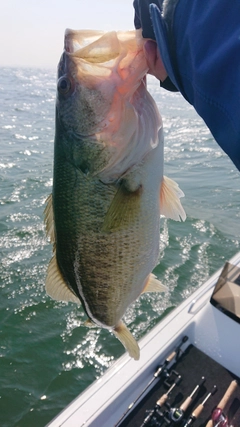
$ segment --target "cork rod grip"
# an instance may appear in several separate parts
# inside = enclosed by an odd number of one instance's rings
[[[210,419],[206,425],[206,427],[213,427],[213,421],[211,420]]]
[[[203,410],[204,409],[204,405],[200,404],[199,404],[195,410],[193,411],[192,415],[194,418],[198,418]]]
[[[166,360],[168,363],[173,360],[176,355],[176,351],[173,351],[167,358]]]
[[[219,408],[223,410],[226,406],[233,393],[234,393],[236,389],[238,384],[236,380],[233,380],[230,384],[226,392],[221,400],[218,405],[218,409]]]
[[[167,400],[168,399],[168,395],[167,394],[163,394],[165,395],[162,395],[160,399],[156,402],[156,405],[160,407],[164,405],[164,404]]]
[[[187,397],[185,401],[184,401],[180,407],[180,409],[181,409],[185,412],[191,403],[192,401],[192,397],[188,396],[190,397]]]

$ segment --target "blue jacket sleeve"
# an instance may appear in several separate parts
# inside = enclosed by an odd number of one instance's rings
[[[150,16],[155,35],[164,64],[170,78],[173,83],[204,120],[218,143],[240,171],[240,0],[234,0],[218,0],[159,0],[150,5]],[[139,5],[145,0],[138,0]]]

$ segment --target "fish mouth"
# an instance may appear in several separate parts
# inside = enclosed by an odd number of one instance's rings
[[[141,30],[121,31],[113,31],[109,32],[90,30],[78,30],[66,29],[64,40],[64,51],[65,55],[79,71],[76,72],[79,76],[84,74],[84,80],[86,83],[86,75],[88,81],[91,81],[90,85],[99,77],[104,79],[111,78],[115,73],[118,77],[123,82],[133,79],[134,86],[138,82],[137,86],[147,73],[148,68],[143,50],[143,45],[144,41]],[[133,86],[130,82],[126,91],[134,92],[129,88]]]
[[[136,30],[124,32],[116,31],[107,32],[91,30],[77,30],[65,29],[64,49],[69,55],[83,59],[91,63],[102,63],[110,61],[123,55],[123,51],[122,47],[124,43],[128,45],[136,36],[141,50],[143,44],[141,34],[141,30]]]
[[[101,37],[104,33],[103,31],[87,30],[78,30],[66,29],[65,34],[64,47],[65,51],[71,54],[75,54],[82,49],[83,49],[93,43]]]
[[[107,62],[118,57],[120,52],[120,46],[117,34],[115,31],[106,33],[102,31],[80,30],[78,31],[67,29],[65,33],[65,40],[64,47],[66,52],[72,56],[76,58],[80,58],[90,63],[100,64],[101,63]]]

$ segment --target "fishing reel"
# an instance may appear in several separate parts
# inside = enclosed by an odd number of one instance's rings
[[[212,412],[211,418],[213,422],[213,427],[231,427],[228,423],[228,417],[223,413],[222,409],[218,408],[215,408]]]
[[[168,388],[167,392],[162,395],[157,401],[154,408],[152,410],[146,411],[147,416],[145,418],[141,426],[142,427],[148,426],[149,427],[159,427],[162,425],[162,421],[165,416],[166,411],[162,412],[162,408],[166,402],[172,391],[180,382],[182,378],[181,377],[175,370],[173,370],[168,373],[167,377],[164,382],[164,385]],[[172,377],[176,378],[172,380]]]
[[[158,409],[154,408],[154,409],[145,411],[147,416],[146,416],[143,423],[142,423],[141,427],[158,427],[162,426],[162,421],[164,417],[164,413]]]
[[[168,412],[168,416],[170,423],[177,423],[182,422],[186,412],[189,406],[192,402],[195,395],[205,382],[205,377],[202,377],[191,393],[185,400],[181,405],[179,408],[170,407]]]

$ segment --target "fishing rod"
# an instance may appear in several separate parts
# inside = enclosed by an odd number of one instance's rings
[[[163,416],[163,414],[158,412],[161,407],[165,404],[172,391],[180,382],[182,378],[181,375],[178,375],[175,370],[171,372],[178,376],[177,377],[175,381],[173,383],[169,388],[167,392],[162,395],[157,401],[153,410],[149,411],[149,413],[145,419],[144,420],[140,427],[144,427],[148,425],[153,419],[154,415],[157,414],[159,418]]]
[[[212,417],[208,422],[205,427],[215,427],[217,426],[222,427],[226,427],[228,426],[228,422],[227,418],[224,414],[223,412],[226,406],[236,389],[239,383],[235,380],[233,380],[230,384],[224,395],[220,401],[217,406],[213,411],[212,413]]]
[[[163,364],[158,367],[152,378],[148,383],[146,386],[133,402],[129,405],[127,409],[123,415],[114,427],[119,427],[122,421],[146,392],[152,385],[154,381],[163,376],[168,376],[168,372],[167,367],[171,361],[176,360],[176,362],[183,353],[185,351],[181,349],[182,345],[188,340],[188,336],[184,336],[181,341],[179,345],[170,353],[164,361]]]
[[[181,421],[182,420],[185,413],[189,406],[192,402],[194,396],[202,385],[203,385],[205,381],[205,378],[204,375],[191,393],[185,400],[181,405],[179,408],[170,408],[169,414],[168,415],[170,419],[173,423],[177,423]]]
[[[184,424],[183,427],[187,427],[192,426],[192,425],[197,418],[199,417],[203,410],[206,403],[209,399],[209,398],[215,394],[217,390],[217,386],[215,384],[213,388],[207,395],[204,399],[193,411],[188,419]]]

